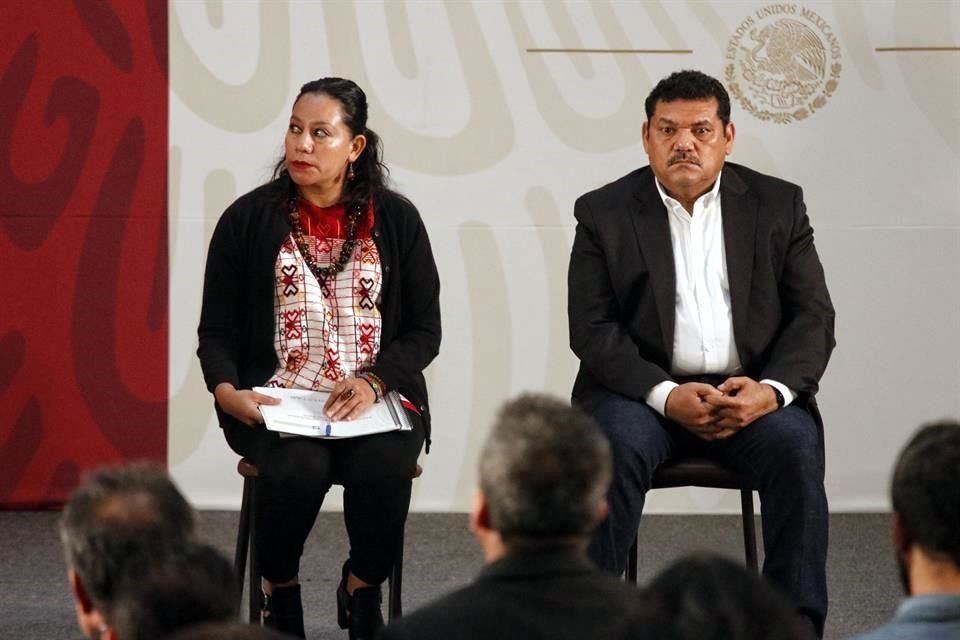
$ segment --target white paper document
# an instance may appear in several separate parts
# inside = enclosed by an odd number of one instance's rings
[[[280,404],[274,405],[261,405],[260,409],[267,429],[288,434],[324,438],[346,438],[402,430],[412,430],[411,425],[401,404],[399,395],[395,392],[388,393],[380,402],[374,404],[362,415],[349,421],[330,421],[324,414],[323,408],[329,397],[329,392],[267,387],[254,387],[257,393],[282,399]]]

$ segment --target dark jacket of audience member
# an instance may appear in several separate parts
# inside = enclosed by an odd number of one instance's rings
[[[504,405],[481,453],[479,465],[479,489],[471,515],[471,527],[485,554],[486,566],[473,583],[388,626],[381,637],[386,640],[475,639],[516,640],[606,638],[639,594],[635,587],[595,569],[585,557],[586,538],[606,512],[605,496],[611,473],[611,456],[608,442],[585,414],[558,400],[546,396],[528,394]]]

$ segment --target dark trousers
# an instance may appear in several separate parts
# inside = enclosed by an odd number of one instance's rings
[[[602,568],[618,575],[625,570],[628,551],[637,532],[646,494],[657,466],[675,454],[691,454],[716,459],[746,478],[760,494],[763,538],[765,555],[763,574],[792,598],[801,612],[810,618],[821,636],[827,611],[826,560],[829,527],[827,502],[823,484],[825,468],[822,441],[814,419],[806,410],[792,405],[763,417],[728,439],[711,442],[704,441],[658,414],[647,405],[616,394],[610,394],[585,408],[597,421],[610,439],[614,455],[614,477],[608,496],[610,515],[594,532],[588,550],[590,557]]]
[[[259,468],[255,506],[255,544],[262,575],[271,582],[286,582],[297,576],[304,545],[330,486],[335,483],[343,485],[344,518],[350,545],[351,572],[366,583],[379,585],[388,577],[409,508],[412,478],[424,439],[423,423],[419,416],[410,415],[414,430],[335,440],[300,437],[282,438],[260,426],[230,425],[225,430],[228,442],[236,452],[253,460]]]

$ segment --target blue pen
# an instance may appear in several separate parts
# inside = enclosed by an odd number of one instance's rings
[[[327,423],[325,430],[325,436],[327,437],[331,436],[331,433],[332,429],[331,424]]]

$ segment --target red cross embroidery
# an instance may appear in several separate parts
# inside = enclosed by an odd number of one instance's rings
[[[376,328],[371,324],[364,323],[359,326],[359,333],[360,331],[358,347],[360,352],[366,355],[372,355],[374,351]]]
[[[360,278],[358,287],[355,291],[355,293],[360,299],[358,304],[361,308],[369,310],[374,308],[373,293],[373,288],[375,283],[372,278]]]
[[[285,331],[285,335],[288,340],[292,340],[299,339],[302,335],[302,329],[300,322],[302,310],[298,309],[284,311],[284,316],[285,322],[284,327]]]
[[[289,372],[294,373],[301,369],[306,359],[304,353],[300,350],[291,350],[288,354],[286,366],[286,370]]]
[[[366,264],[378,264],[379,260],[378,259],[379,256],[376,250],[376,246],[371,242],[363,242],[360,246],[361,251],[360,258],[361,263]]]
[[[323,369],[323,375],[330,380],[339,380],[345,377],[340,366],[340,358],[338,353],[333,349],[327,349]]]
[[[289,297],[297,295],[298,289],[295,277],[297,273],[298,269],[296,265],[292,264],[281,267],[281,269],[283,276],[281,281],[284,286],[283,291],[284,295]]]

